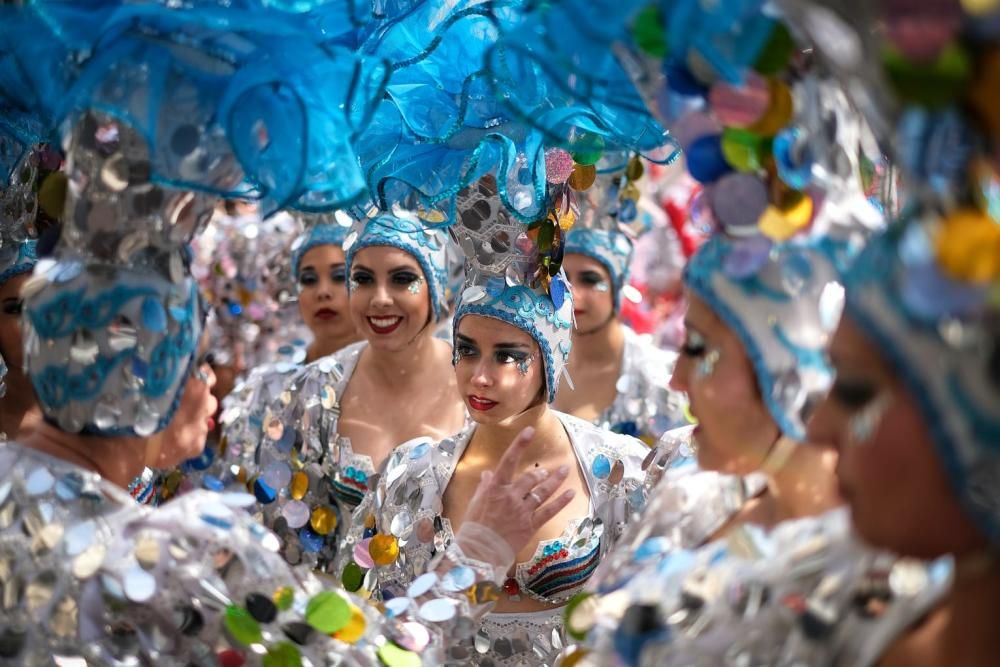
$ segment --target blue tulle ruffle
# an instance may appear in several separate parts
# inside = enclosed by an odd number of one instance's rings
[[[24,7],[0,7],[0,56],[13,74],[1,78],[0,99],[31,103],[50,124],[72,118],[77,109],[95,109],[120,118],[137,129],[151,148],[151,169],[154,182],[184,188],[261,199],[267,209],[294,207],[306,210],[326,210],[354,202],[364,195],[366,181],[351,144],[373,115],[375,102],[382,98],[389,70],[375,57],[360,59],[347,44],[358,41],[357,21],[347,20],[358,7],[356,0],[282,3],[247,0],[225,3],[188,1],[180,10],[160,2],[36,2]]]
[[[500,39],[524,20],[525,2],[439,2],[424,2],[374,30],[363,47],[366,54],[389,62],[392,73],[386,97],[357,147],[374,198],[384,207],[396,202],[436,211],[428,220],[452,220],[455,194],[487,173],[495,173],[505,205],[523,222],[534,220],[547,209],[544,150],[556,146],[574,149],[586,142],[588,149],[650,151],[668,141],[663,130],[646,111],[632,89],[634,110],[626,111],[598,103],[594,105],[570,93],[536,59],[498,48]]]

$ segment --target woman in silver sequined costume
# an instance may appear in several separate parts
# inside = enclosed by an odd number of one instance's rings
[[[573,335],[574,348],[567,367],[575,385],[560,392],[554,407],[616,432],[637,437],[652,446],[666,431],[686,425],[684,397],[667,386],[676,360],[676,353],[661,350],[639,336],[618,318],[633,256],[633,241],[623,230],[636,226],[639,215],[639,184],[643,169],[642,159],[636,156],[628,160],[624,170],[611,168],[599,174],[596,183],[583,193],[578,201],[579,219],[567,236],[565,266],[570,281],[574,287],[576,328]]]
[[[262,409],[256,431],[228,441],[225,476],[240,478],[257,497],[264,522],[282,538],[282,553],[292,565],[305,561],[322,570],[332,567],[340,537],[346,531],[352,511],[369,494],[376,472],[395,447],[414,438],[425,436],[439,439],[461,430],[466,418],[449,365],[451,346],[433,335],[437,321],[446,315],[446,251],[444,234],[429,229],[404,210],[358,221],[345,239],[351,317],[365,339],[288,375],[272,392],[276,399]]]
[[[563,646],[562,606],[582,586],[642,501],[639,466],[646,449],[638,440],[606,431],[550,408],[570,350],[573,301],[562,273],[553,277],[550,288],[530,285],[543,251],[522,244],[503,253],[467,253],[467,283],[455,317],[455,377],[475,423],[459,435],[437,442],[427,438],[402,445],[388,460],[376,490],[357,508],[340,562],[341,578],[350,591],[365,585],[391,609],[397,596],[414,582],[437,551],[446,550],[464,528],[465,503],[481,480],[504,454],[511,435],[528,426],[535,431],[533,442],[520,456],[519,468],[527,471],[517,493],[534,507],[561,486],[565,487],[558,497],[561,511],[544,522],[538,534],[509,559],[511,565],[499,572],[494,606],[483,623],[468,626],[446,653],[446,664],[515,665],[551,665]],[[463,248],[481,248],[483,240],[503,235],[516,239],[523,225],[506,214],[489,177],[459,196],[460,226],[454,231]]]

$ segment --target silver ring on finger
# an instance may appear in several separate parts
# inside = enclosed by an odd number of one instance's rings
[[[542,500],[533,490],[524,496],[525,500],[530,498],[534,501],[536,508],[542,504]]]

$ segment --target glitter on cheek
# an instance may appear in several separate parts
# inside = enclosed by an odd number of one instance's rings
[[[720,358],[720,352],[714,349],[707,352],[702,360],[696,365],[696,376],[699,380],[704,379],[712,375]]]

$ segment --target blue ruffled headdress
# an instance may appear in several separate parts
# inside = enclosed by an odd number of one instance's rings
[[[348,275],[357,252],[366,247],[383,246],[393,247],[408,253],[416,259],[421,268],[429,290],[432,319],[437,322],[448,313],[447,291],[448,283],[448,264],[446,254],[447,239],[440,230],[425,227],[416,216],[397,207],[392,213],[384,213],[370,219],[363,219],[356,222],[343,244],[345,250]]]
[[[359,150],[372,192],[382,208],[400,201],[429,224],[457,221],[456,198],[460,192],[486,175],[495,177],[498,197],[513,218],[527,224],[547,214],[546,148],[564,147],[579,164],[593,165],[605,150],[659,147],[665,140],[663,129],[647,115],[615,115],[567,94],[542,68],[541,63],[493,51],[504,28],[520,22],[520,9],[465,0],[455,3],[426,3],[366,40],[363,51],[389,61],[392,73],[387,95],[369,128],[359,138]]]
[[[710,5],[694,2],[658,3],[570,2],[537,5],[517,30],[508,31],[500,43],[544,64],[554,80],[572,82],[565,90],[578,101],[605,107],[610,113],[627,116],[643,112],[662,121],[686,153],[686,164],[692,177],[706,186],[698,206],[700,222],[719,231],[691,261],[684,276],[688,287],[706,301],[739,336],[752,360],[764,399],[781,430],[795,440],[805,436],[804,418],[812,404],[825,393],[832,376],[823,353],[838,314],[836,281],[869,226],[877,225],[878,217],[861,194],[858,151],[865,134],[835,89],[807,70],[792,72],[794,45],[783,22],[759,0],[729,0]],[[580,27],[573,39],[558,39],[560,23]],[[808,228],[813,239],[791,240]],[[792,85],[800,86],[798,97],[792,95]]]
[[[266,214],[279,209],[328,210],[356,202],[365,195],[365,180],[353,148],[353,138],[365,127],[383,94],[388,72],[378,57],[359,59],[348,45],[355,28],[345,12],[352,3],[275,3],[250,0],[231,3],[129,3],[108,0],[80,5],[42,1],[0,8],[0,87],[15,106],[34,109],[54,128],[80,108],[95,108],[130,125],[149,148],[149,161],[138,174],[118,173],[117,178],[146,175],[158,185],[219,194],[225,197],[261,199]]]
[[[459,222],[451,229],[466,256],[466,284],[454,316],[454,331],[465,315],[478,315],[504,321],[528,333],[538,344],[544,359],[547,399],[550,404],[554,400],[572,348],[573,304],[571,289],[561,269],[562,243],[556,224],[547,221],[525,225],[513,217],[497,195],[496,182],[489,176],[460,194],[458,201]]]

